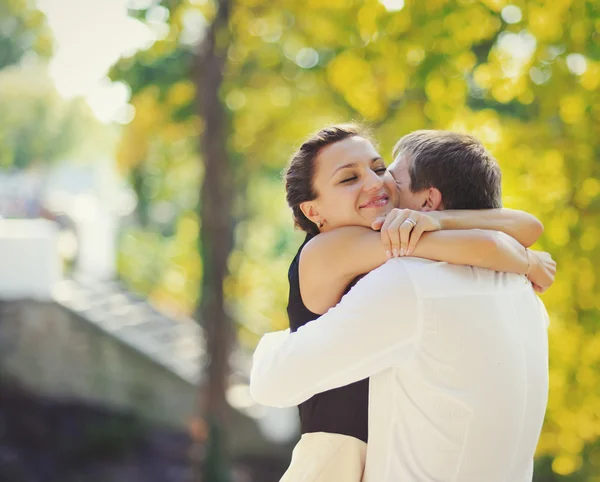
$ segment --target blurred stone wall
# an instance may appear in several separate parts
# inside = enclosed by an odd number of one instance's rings
[[[137,413],[148,419],[174,427],[183,428],[194,410],[195,387],[191,384],[118,340],[56,304],[51,302],[17,301],[0,303],[0,371],[18,380],[25,386],[42,395],[53,397],[82,399]]]
[[[188,432],[188,424],[196,409],[196,388],[200,363],[203,359],[202,338],[196,324],[175,321],[157,313],[145,302],[135,300],[125,293],[120,293],[118,304],[113,293],[102,301],[99,289],[84,289],[84,285],[70,281],[70,300],[65,297],[59,302],[23,300],[0,301],[0,375],[6,375],[34,393],[56,399],[72,399],[132,413],[145,419],[154,425],[161,425]],[[294,409],[286,410],[249,406],[247,410],[232,408],[230,438],[234,457],[268,456],[287,461],[298,432],[291,426],[291,435],[277,436],[277,432],[290,433],[290,415],[295,422],[297,415]],[[246,378],[240,365],[246,363],[234,358],[232,379],[242,380]],[[266,412],[267,416],[257,418],[249,415],[253,410]],[[121,316],[111,312],[110,303],[115,305]]]

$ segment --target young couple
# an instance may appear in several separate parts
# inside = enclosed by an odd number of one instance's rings
[[[542,226],[531,214],[501,208],[501,174],[495,159],[473,136],[441,131],[418,131],[401,138],[393,151],[394,162],[388,169],[367,136],[355,125],[327,127],[306,141],[293,157],[285,176],[287,197],[296,225],[308,234],[289,268],[289,306],[290,330],[265,335],[256,349],[251,377],[251,393],[259,403],[279,407],[299,405],[302,436],[293,453],[290,467],[281,481],[332,482],[527,482],[532,481],[533,459],[546,408],[548,383],[546,310],[533,291],[544,292],[553,282],[556,266],[550,255],[525,249],[541,236]]]

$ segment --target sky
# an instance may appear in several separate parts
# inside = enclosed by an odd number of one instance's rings
[[[106,76],[109,68],[122,56],[132,55],[136,50],[148,48],[156,39],[156,33],[140,21],[128,17],[126,5],[142,7],[155,2],[147,0],[36,0],[38,8],[44,12],[55,37],[55,50],[49,66],[51,76],[61,96],[68,98],[83,96],[89,104],[96,116],[103,122],[108,123],[114,121],[126,122],[130,114],[127,104],[130,94],[127,86],[122,83],[113,83]]]

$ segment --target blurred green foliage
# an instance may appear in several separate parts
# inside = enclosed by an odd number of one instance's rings
[[[44,14],[36,9],[32,0],[1,0],[0,5],[0,69],[16,64],[26,55],[37,55],[47,59],[52,52],[52,34],[47,24]]]
[[[390,160],[391,147],[400,136],[420,127],[470,132],[480,138],[499,160],[504,173],[504,205],[533,212],[547,227],[539,248],[551,251],[560,265],[555,286],[543,298],[550,313],[551,387],[547,419],[539,446],[540,464],[537,480],[600,481],[600,334],[599,245],[600,217],[600,2],[593,0],[492,0],[352,1],[238,0],[234,5],[230,27],[233,41],[228,53],[226,83],[221,95],[229,110],[232,129],[229,140],[230,155],[235,164],[236,214],[239,220],[226,291],[238,324],[240,341],[251,348],[264,331],[286,328],[287,266],[302,236],[293,232],[291,218],[285,203],[280,171],[303,138],[325,124],[356,119],[373,125],[383,155]],[[139,197],[139,226],[129,228],[122,237],[119,267],[122,277],[158,304],[173,311],[191,313],[196,303],[202,266],[195,247],[202,224],[194,213],[202,171],[197,152],[197,139],[204,122],[194,114],[194,88],[190,78],[192,52],[216,9],[210,0],[168,1],[134,13],[140,19],[166,18],[167,35],[149,49],[117,63],[110,75],[131,85],[136,116],[124,130],[118,151],[119,166],[130,177]],[[167,15],[151,15],[157,9],[167,9]]]
[[[36,63],[28,66],[12,66],[0,71],[0,159],[0,169],[21,169],[62,159],[77,152],[81,154],[85,147],[90,148],[90,140],[97,132],[97,122],[87,105],[81,100],[65,101],[56,91],[47,73],[45,65]]]
[[[35,8],[35,2],[28,0],[0,0],[0,170],[22,169],[63,159],[71,155],[85,157],[98,150],[98,141],[101,128],[84,101],[80,99],[67,101],[58,94],[47,71],[47,62],[53,51],[53,38],[43,13]]]

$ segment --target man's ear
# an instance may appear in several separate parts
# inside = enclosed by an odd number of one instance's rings
[[[300,204],[299,206],[304,215],[312,222],[316,224],[320,220],[320,216],[317,207],[313,201],[307,201]]]
[[[434,187],[430,187],[428,190],[427,196],[421,206],[421,211],[432,211],[443,210],[444,208],[442,200],[442,194],[438,189]]]

